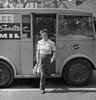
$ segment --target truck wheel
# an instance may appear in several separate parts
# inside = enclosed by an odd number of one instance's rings
[[[65,67],[63,71],[63,77],[68,84],[71,85],[76,85],[74,86],[79,85],[86,85],[90,83],[92,78],[93,72],[92,65],[90,64],[91,63],[84,59],[75,59],[71,61],[65,66]]]
[[[2,87],[6,87],[10,85],[13,79],[14,73],[13,75],[13,71],[9,64],[3,61],[0,61],[0,89]]]

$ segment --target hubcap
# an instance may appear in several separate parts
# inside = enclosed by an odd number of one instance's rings
[[[81,83],[85,81],[88,77],[88,71],[85,65],[80,63],[79,63],[72,65],[69,71],[69,75],[68,73],[69,77],[73,83]]]

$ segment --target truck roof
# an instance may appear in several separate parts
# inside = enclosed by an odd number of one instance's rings
[[[18,13],[35,13],[42,14],[40,13],[45,14],[49,13],[52,14],[57,14],[55,13],[62,14],[72,14],[75,15],[73,14],[84,15],[89,16],[93,14],[92,12],[87,11],[83,10],[71,9],[66,9],[56,8],[58,9],[54,8],[33,8],[35,9],[31,8],[7,8],[7,9],[5,8],[1,8],[0,11],[1,14],[6,13],[15,13],[13,14]]]

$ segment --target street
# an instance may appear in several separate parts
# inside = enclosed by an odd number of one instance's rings
[[[46,92],[45,94],[41,94],[40,90],[39,89],[39,79],[15,79],[12,84],[8,88],[0,89],[0,100],[39,100],[37,99],[42,100],[46,100],[44,99],[49,100],[96,100],[96,72],[94,72],[92,82],[87,86],[78,86],[80,87],[74,86],[70,86],[61,80],[60,78],[56,79],[55,78],[51,79],[47,79],[46,88]]]

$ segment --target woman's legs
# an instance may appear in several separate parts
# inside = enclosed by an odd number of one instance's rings
[[[46,71],[45,66],[41,66],[41,70],[40,83],[40,88],[41,90],[45,90],[45,83]]]
[[[40,58],[40,62],[41,70],[40,83],[40,88],[41,90],[45,90],[45,85],[46,81],[45,83],[46,79],[46,76],[49,76],[48,67],[50,67],[50,63],[51,55],[41,55]]]

